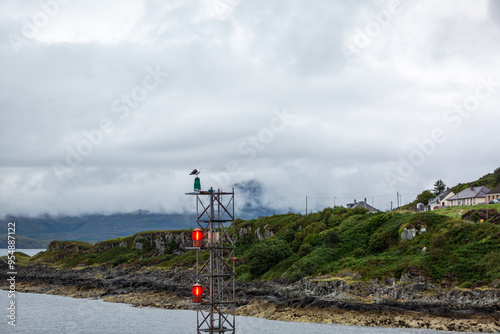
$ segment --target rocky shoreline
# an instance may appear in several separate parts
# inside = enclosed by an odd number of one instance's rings
[[[261,317],[274,320],[331,323],[348,325],[430,329],[469,332],[500,333],[500,282],[481,289],[441,289],[435,287],[420,276],[413,277],[406,275],[399,280],[374,281],[364,283],[349,275],[342,277],[320,277],[303,279],[293,284],[277,281],[238,282],[236,293],[237,304],[236,315]],[[168,270],[137,268],[111,268],[103,266],[86,267],[70,269],[43,265],[39,263],[18,268],[16,290],[22,292],[44,293],[83,298],[99,298],[109,302],[127,303],[140,307],[154,307],[170,309],[195,309],[195,305],[191,304],[191,286],[194,280],[194,272],[187,270]],[[0,288],[7,289],[5,274],[7,270],[0,268]],[[0,261],[0,267],[6,265]]]

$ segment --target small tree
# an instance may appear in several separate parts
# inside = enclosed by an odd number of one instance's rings
[[[440,179],[434,183],[434,189],[433,191],[436,196],[445,191],[447,187],[446,186],[444,182]]]
[[[427,189],[420,194],[416,197],[417,203],[423,203],[424,205],[428,205],[430,199],[431,199],[435,197],[433,193]]]
[[[288,243],[283,240],[277,239],[269,239],[254,246],[247,254],[249,270],[254,277],[260,276],[266,272],[278,263],[292,255],[292,251]]]
[[[328,231],[327,231],[325,236],[324,243],[326,247],[332,248],[339,244],[341,240],[340,237],[339,233],[335,230],[330,230]]]

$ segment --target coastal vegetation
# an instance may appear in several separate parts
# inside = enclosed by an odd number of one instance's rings
[[[350,274],[363,281],[391,278],[399,279],[402,275],[421,276],[436,286],[468,288],[486,285],[500,278],[500,220],[497,215],[491,214],[485,220],[483,206],[469,206],[465,209],[453,208],[420,213],[396,212],[369,214],[365,208],[348,209],[341,207],[327,208],[320,212],[308,215],[294,214],[276,215],[250,220],[237,219],[234,223],[234,231],[236,238],[236,265],[237,279],[243,281],[281,279],[291,283],[308,276],[330,276]],[[53,241],[47,252],[41,253],[28,260],[23,260],[24,264],[42,262],[65,267],[80,267],[101,265],[146,268],[192,268],[196,260],[196,251],[183,249],[190,243],[190,230],[140,232],[132,236],[99,242],[95,244],[71,241]],[[403,240],[401,236],[404,230],[416,231],[414,238]],[[487,206],[500,212],[500,204]],[[465,215],[457,218],[457,210]]]

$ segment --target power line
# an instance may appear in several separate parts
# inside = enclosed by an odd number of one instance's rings
[[[355,198],[369,197],[376,198],[383,197],[394,196],[397,194],[395,193],[391,193],[393,194],[377,195],[369,195],[355,196],[345,197],[343,198],[335,196],[331,197],[324,197],[308,196],[309,199],[330,199],[349,200]],[[400,195],[411,195],[413,194],[405,193],[400,193]]]

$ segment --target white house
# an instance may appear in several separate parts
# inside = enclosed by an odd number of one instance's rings
[[[485,204],[486,200],[486,194],[491,190],[487,187],[483,186],[479,186],[475,187],[471,184],[470,187],[463,190],[457,194],[447,199],[450,206],[464,205],[468,205]]]
[[[451,197],[455,195],[450,189],[445,190],[447,191],[441,193],[437,196],[429,201],[429,206],[431,210],[434,210],[436,207],[441,208],[446,207],[448,203],[447,204],[447,200]]]

